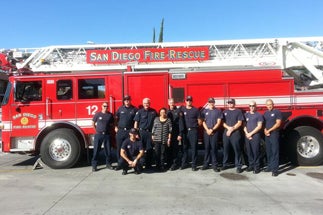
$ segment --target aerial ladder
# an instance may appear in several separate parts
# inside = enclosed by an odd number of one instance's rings
[[[209,69],[218,70],[277,68],[284,70],[284,75],[294,77],[295,83],[303,86],[306,85],[306,89],[319,87],[323,86],[323,37],[307,37],[303,38],[283,38],[261,39],[209,41],[181,42],[146,43],[124,44],[95,44],[73,45],[51,46],[35,49],[31,52],[29,57],[22,62],[17,64],[17,69],[27,68],[35,72],[49,73],[66,72],[103,71],[121,70],[125,71],[130,67],[132,71],[176,70],[205,70]],[[86,54],[88,50],[108,50],[158,48],[195,47],[193,46],[208,47],[209,53],[209,59],[204,61],[176,62],[131,62],[115,64],[88,64],[86,60]]]

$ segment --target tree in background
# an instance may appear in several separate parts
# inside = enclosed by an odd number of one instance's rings
[[[163,42],[163,37],[164,23],[164,19],[163,17],[161,24],[159,36],[158,42],[161,42],[159,43]],[[156,32],[155,34],[155,28],[153,28],[153,43],[155,43],[155,38],[156,34],[155,36]]]
[[[153,28],[153,43],[155,43],[155,28]]]
[[[161,24],[159,38],[158,42],[163,42],[163,29],[164,25],[163,27],[164,23],[164,19],[163,17]]]

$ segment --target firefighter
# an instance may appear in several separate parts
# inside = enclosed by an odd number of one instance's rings
[[[167,112],[167,115],[170,119],[172,123],[171,141],[170,146],[168,149],[167,158],[168,156],[168,163],[170,167],[170,170],[173,171],[177,169],[179,165],[179,150],[180,144],[179,146],[179,141],[181,141],[181,136],[178,134],[183,133],[183,131],[179,129],[184,127],[179,125],[183,123],[182,116],[183,116],[180,108],[177,108],[176,106],[173,98],[170,98],[168,101],[169,108]]]
[[[223,125],[224,129],[223,138],[223,163],[222,170],[224,170],[228,169],[228,164],[230,149],[230,145],[231,145],[234,151],[235,159],[235,163],[234,161],[237,173],[242,173],[242,162],[241,153],[242,153],[240,144],[241,136],[240,129],[242,125],[243,119],[244,121],[243,115],[241,110],[236,108],[235,105],[235,99],[231,98],[227,101],[228,107],[228,109],[224,110],[223,113]]]
[[[245,113],[245,120],[246,120],[244,128],[245,137],[245,141],[247,153],[248,161],[248,168],[245,170],[249,172],[253,171],[254,174],[258,174],[260,171],[260,147],[261,135],[260,131],[262,130],[263,120],[264,122],[263,117],[260,113],[256,111],[256,102],[252,100],[249,104],[249,112]]]
[[[132,105],[131,102],[131,98],[129,95],[125,95],[123,99],[123,105],[119,107],[115,115],[115,132],[116,132],[117,158],[118,162],[120,158],[120,151],[123,141],[129,137],[129,133],[130,129],[134,127],[134,118],[137,111],[137,108]],[[116,170],[118,170],[121,168],[117,165]]]
[[[272,176],[276,177],[277,175],[278,177],[279,159],[279,132],[282,120],[282,116],[281,112],[277,109],[274,108],[274,103],[272,99],[267,99],[266,104],[268,110],[264,113],[265,127],[264,131],[265,137],[266,148],[267,164],[267,169],[265,169],[265,172],[272,172]]]
[[[138,129],[141,140],[142,141],[145,152],[145,168],[147,169],[152,169],[153,157],[152,132],[151,134],[154,120],[157,115],[156,111],[150,107],[150,99],[148,98],[144,98],[143,101],[143,108],[139,109],[136,114],[134,118],[134,128]]]
[[[183,139],[182,148],[183,153],[182,158],[182,163],[180,169],[184,169],[188,166],[187,161],[188,152],[188,148],[191,147],[192,161],[191,168],[192,166],[192,171],[197,171],[197,155],[198,133],[198,129],[200,114],[199,115],[199,110],[192,105],[193,100],[192,96],[187,96],[186,99],[186,105],[182,107],[181,111],[183,112],[183,120],[184,130],[183,134],[180,134]]]
[[[94,137],[94,145],[92,163],[92,170],[93,172],[97,171],[97,166],[99,154],[103,143],[104,148],[104,152],[106,160],[106,168],[109,169],[113,169],[111,165],[111,147],[110,140],[111,130],[114,122],[114,118],[112,114],[108,110],[108,104],[107,102],[103,102],[101,111],[96,113],[95,114],[92,120],[92,124],[96,132],[95,136]]]
[[[205,170],[209,168],[209,163],[211,159],[211,161],[212,167],[215,172],[219,172],[220,170],[218,167],[217,155],[218,139],[219,128],[221,124],[222,118],[222,113],[219,109],[215,108],[215,102],[214,98],[209,98],[208,101],[208,108],[202,110],[201,114],[201,118],[203,121],[204,134],[203,136],[205,151],[204,159],[204,163],[202,169],[203,170]]]
[[[119,165],[123,170],[122,175],[126,175],[129,168],[134,168],[135,172],[135,174],[140,174],[142,170],[143,163],[142,158],[144,154],[144,151],[143,146],[141,141],[137,139],[138,134],[137,129],[133,128],[129,130],[129,138],[126,139],[122,144],[120,152],[120,156]]]

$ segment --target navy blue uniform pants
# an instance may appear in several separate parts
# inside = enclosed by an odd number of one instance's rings
[[[118,128],[118,132],[116,134],[116,139],[117,151],[116,155],[117,153],[117,159],[119,162],[120,156],[120,152],[122,144],[124,141],[125,140],[129,137],[129,130],[119,129]]]
[[[204,138],[203,136],[204,142],[205,151],[204,158],[204,162],[203,166],[207,167],[211,161],[211,163],[213,168],[215,168],[218,166],[217,155],[217,146],[218,136],[218,132],[212,135],[208,135],[205,131],[204,134]]]
[[[94,139],[94,145],[92,162],[92,167],[97,167],[97,166],[99,155],[102,145],[103,143],[104,148],[104,152],[106,160],[106,164],[111,164],[111,148],[110,139],[110,135],[106,134],[95,134]]]
[[[121,157],[120,158],[118,161],[118,165],[124,170],[128,170],[129,169],[129,165],[127,161]],[[135,171],[140,171],[142,170],[143,162],[144,161],[142,158],[138,160],[136,166],[134,168]],[[136,156],[129,158],[133,160],[132,161],[136,159]]]
[[[179,165],[179,158],[178,160],[179,155],[179,151],[180,149],[178,139],[177,141],[178,134],[172,134],[171,138],[171,142],[170,147],[168,147],[169,156],[169,160],[168,158],[169,165],[173,165],[172,164],[176,166]]]
[[[252,139],[245,139],[247,154],[249,166],[249,168],[251,168],[255,170],[259,170],[260,166],[260,146],[261,136],[259,133],[252,135]]]
[[[275,131],[270,133],[270,136],[265,136],[266,149],[267,163],[267,168],[273,172],[277,172],[279,167],[279,132],[277,131]]]
[[[191,148],[192,160],[192,167],[196,167],[197,163],[197,150],[198,134],[198,130],[197,128],[193,128],[193,129],[188,130],[186,134],[184,134],[183,149],[182,166],[186,165],[187,161],[188,153],[189,146]]]
[[[235,157],[235,165],[237,168],[241,168],[242,166],[241,150],[240,143],[241,135],[239,130],[234,131],[229,137],[226,135],[226,131],[227,131],[225,128],[223,135],[223,166],[227,166],[228,164],[230,149],[230,145],[231,145],[234,151]]]
[[[153,156],[152,139],[152,135],[150,131],[142,130],[140,130],[140,137],[143,144],[143,145],[145,152],[145,167],[148,168],[146,167],[150,168],[152,166],[153,162]]]

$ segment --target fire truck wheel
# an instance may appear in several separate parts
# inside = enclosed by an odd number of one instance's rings
[[[323,137],[322,133],[318,130],[312,127],[306,126],[301,126],[292,130],[288,135],[288,140],[289,156],[291,161],[295,164],[299,165],[310,166],[321,165],[323,162]]]
[[[80,157],[81,153],[81,147],[78,139],[74,133],[72,129],[60,128],[62,129],[57,129],[49,133],[44,139],[41,144],[40,153],[41,153],[41,157],[44,163],[50,167],[56,169],[69,168],[75,165],[78,161]]]

